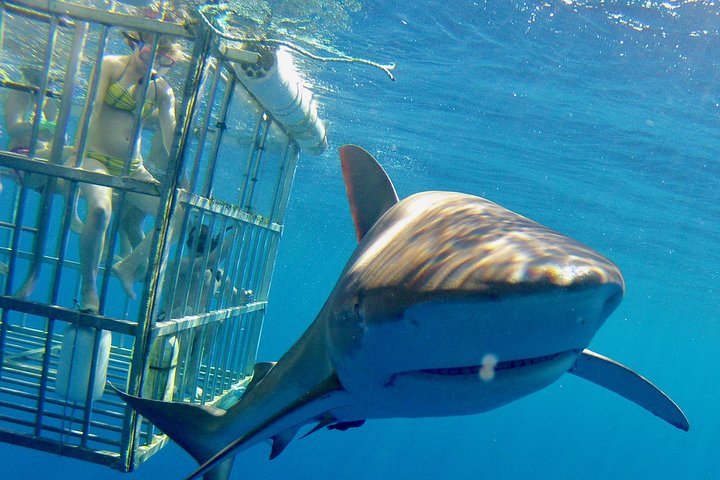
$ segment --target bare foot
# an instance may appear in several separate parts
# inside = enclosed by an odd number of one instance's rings
[[[128,267],[121,260],[113,265],[112,271],[117,277],[126,293],[132,300],[136,300],[136,295],[133,289],[133,285],[135,280],[135,271],[128,271]]]
[[[84,313],[98,314],[99,310],[99,299],[96,291],[93,289],[82,292],[82,299],[79,310]]]

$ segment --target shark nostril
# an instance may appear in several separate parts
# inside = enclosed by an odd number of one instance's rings
[[[609,296],[603,305],[602,310],[603,319],[604,318],[608,317],[616,308],[619,304],[622,299],[623,295],[622,291],[613,293],[610,297]]]

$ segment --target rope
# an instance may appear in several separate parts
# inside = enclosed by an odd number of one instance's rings
[[[387,74],[391,81],[397,80],[392,72],[396,65],[394,63],[388,64],[383,64],[362,58],[354,57],[340,53],[335,57],[326,57],[317,55],[289,41],[273,39],[261,39],[249,37],[245,37],[228,34],[216,27],[211,20],[204,13],[211,8],[218,10],[227,8],[226,7],[207,4],[198,8],[198,12],[200,16],[206,24],[215,34],[224,39],[239,42],[255,44],[265,44],[283,46],[313,60],[325,62],[356,63],[371,66],[379,69],[383,71]]]

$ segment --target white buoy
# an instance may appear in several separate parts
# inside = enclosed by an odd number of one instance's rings
[[[179,351],[179,342],[176,336],[167,336],[157,339],[153,344],[148,359],[148,369],[143,390],[143,397],[166,401],[172,400],[175,386],[175,376],[178,363]]]
[[[110,331],[96,329],[92,327],[70,324],[64,331],[58,367],[55,393],[71,402],[85,403],[90,383],[90,376],[93,364],[95,365],[94,369],[92,399],[97,401],[102,395],[105,387],[112,336]],[[95,356],[93,357],[94,346],[96,335],[100,335],[99,345]]]
[[[261,49],[261,58],[255,63],[237,62],[235,70],[238,78],[242,83],[288,132],[304,152],[315,155],[322,154],[328,147],[325,127],[318,115],[318,109],[312,93],[306,86],[294,66],[291,53],[286,48],[273,49],[269,48]]]

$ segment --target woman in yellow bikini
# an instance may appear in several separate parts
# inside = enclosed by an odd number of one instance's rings
[[[134,127],[136,106],[143,87],[142,82],[148,69],[154,38],[148,34],[123,32],[128,44],[134,50],[130,55],[111,55],[103,58],[91,120],[89,124],[87,151],[82,163],[83,170],[113,175],[124,175],[126,162],[130,161],[129,177],[148,182],[158,182],[143,166],[139,139],[131,150],[131,139]],[[79,186],[87,202],[87,213],[80,237],[80,256],[82,276],[81,287],[81,311],[98,312],[97,275],[106,232],[111,216],[113,199],[111,188],[82,182]],[[172,88],[159,74],[171,67],[185,55],[179,45],[165,41],[161,38],[141,115],[143,120],[154,112],[157,116],[165,150],[170,153],[176,122],[175,115],[175,98]],[[143,211],[154,214],[157,210],[158,198],[128,192],[124,198]],[[124,272],[120,270],[118,274],[125,289],[131,297],[135,298],[132,286],[134,272]]]

